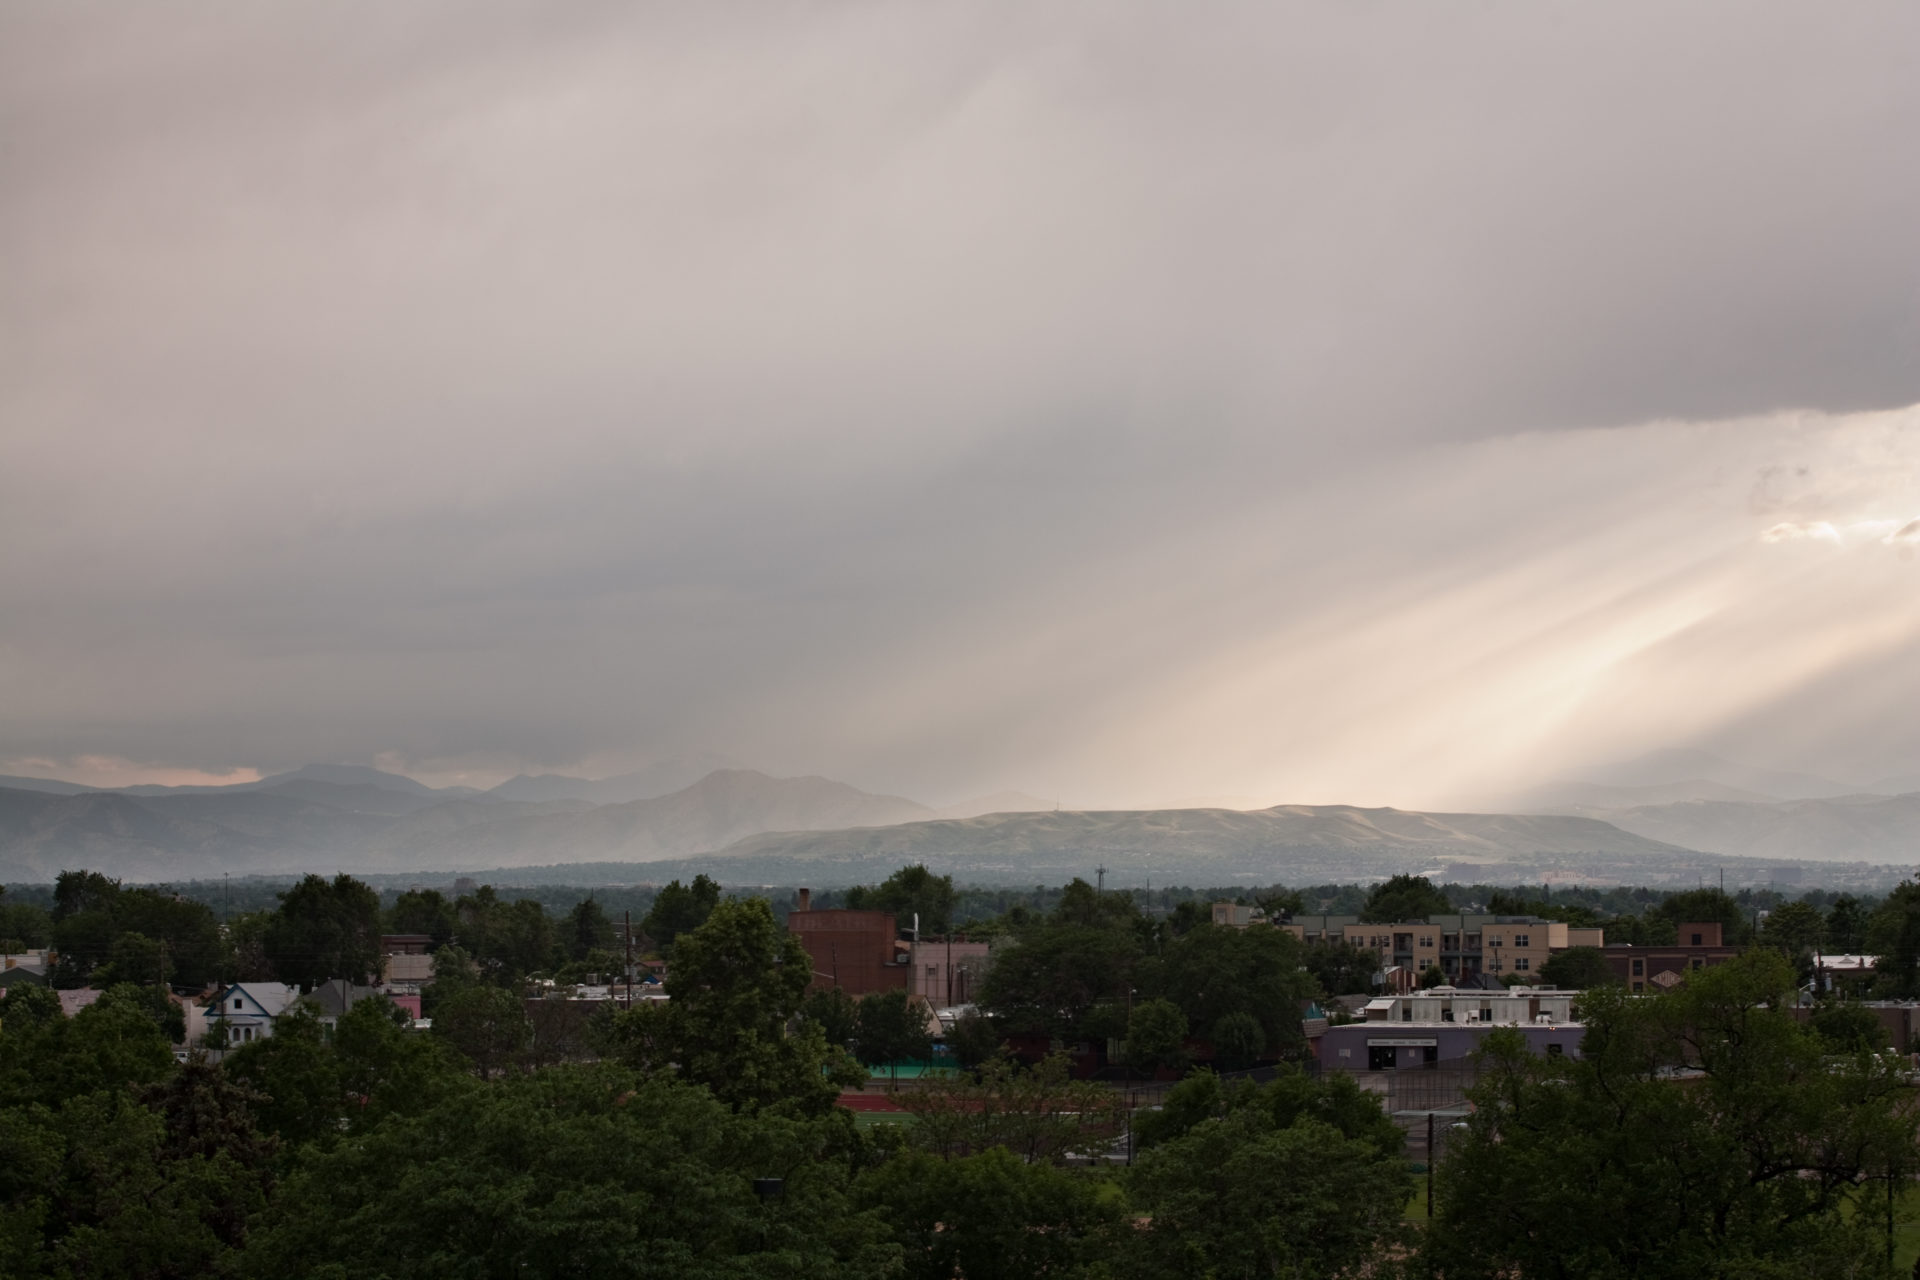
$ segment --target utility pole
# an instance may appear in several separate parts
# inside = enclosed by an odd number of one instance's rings
[[[1097,892],[1104,894],[1104,878],[1107,870],[1103,864],[1097,867]]]
[[[1134,1096],[1132,1086],[1132,1056],[1130,1051],[1124,1053],[1123,1062],[1125,1070],[1125,1087],[1127,1118],[1126,1123],[1127,1163],[1130,1168],[1134,1161],[1134,1136],[1132,1132],[1132,1126],[1134,1122]],[[1130,987],[1128,993],[1128,1013],[1127,1028],[1130,1039],[1132,1015],[1136,990]]]
[[[631,914],[630,909],[623,912],[623,925],[625,960],[624,978],[625,982],[625,1000],[624,1007],[630,1010],[631,1004],[633,965],[632,948]]]
[[[953,956],[952,951],[953,937],[951,928],[947,931],[946,942],[945,975],[946,1001],[946,1007],[951,1008],[953,1004]]]

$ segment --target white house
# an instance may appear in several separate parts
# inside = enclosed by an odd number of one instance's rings
[[[227,1045],[239,1045],[271,1035],[274,1021],[301,999],[298,987],[275,983],[236,983],[223,989],[207,1010],[206,1017],[209,1028],[223,1030]]]

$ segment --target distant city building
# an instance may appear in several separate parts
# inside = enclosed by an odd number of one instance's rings
[[[1437,1066],[1446,1063],[1465,1064],[1490,1032],[1503,1027],[1517,1030],[1534,1053],[1578,1058],[1585,1027],[1570,1019],[1574,993],[1550,988],[1513,987],[1500,992],[1483,991],[1461,992],[1444,986],[1415,994],[1370,1000],[1364,1008],[1365,1021],[1328,1027],[1315,1043],[1318,1059],[1324,1068],[1362,1072],[1388,1072]]]
[[[1739,948],[1723,944],[1722,925],[1712,922],[1684,922],[1677,926],[1677,943],[1663,946],[1639,946],[1617,944],[1604,948],[1603,954],[1615,977],[1635,993],[1652,993],[1672,989],[1683,984],[1690,973],[1726,962],[1739,954]]]
[[[962,940],[933,939],[911,944],[912,991],[937,1009],[973,1003],[989,963],[990,949],[988,943]]]
[[[1438,967],[1448,981],[1463,982],[1483,975],[1532,977],[1553,954],[1575,946],[1604,946],[1604,930],[1579,928],[1533,916],[1500,916],[1488,914],[1448,914],[1407,922],[1369,924],[1350,916],[1295,916],[1277,926],[1308,942],[1342,942],[1378,953],[1383,973],[1397,974],[1401,988],[1416,985],[1427,970]]]

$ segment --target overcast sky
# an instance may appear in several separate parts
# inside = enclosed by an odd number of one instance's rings
[[[1074,804],[1142,804],[1192,796],[1444,806],[1655,748],[1686,746],[1863,781],[1919,765],[1920,481],[1920,9],[1910,4],[735,5],[567,3],[89,4],[0,7],[0,771],[119,783],[349,761],[482,784],[521,770],[606,773],[696,751],[945,802],[1010,786]]]

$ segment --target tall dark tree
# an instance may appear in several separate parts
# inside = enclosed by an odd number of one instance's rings
[[[702,925],[678,938],[667,980],[668,1003],[621,1012],[614,1017],[610,1036],[616,1053],[630,1064],[648,1070],[673,1070],[683,1079],[706,1086],[719,1099],[740,1111],[780,1106],[802,1114],[823,1115],[831,1111],[841,1086],[866,1079],[844,1050],[828,1044],[819,1025],[803,1021],[790,1032],[811,981],[812,965],[800,940],[777,924],[765,899],[721,901]]]
[[[917,915],[922,936],[945,933],[951,928],[956,897],[951,876],[936,876],[922,864],[913,864],[896,871],[877,887],[857,887],[848,891],[845,902],[849,908],[892,912],[900,929],[908,929]]]
[[[1069,882],[1051,914],[1020,926],[1015,944],[997,953],[981,987],[980,1003],[996,1016],[1007,1035],[1040,1032],[1073,1040],[1100,1039],[1125,1035],[1127,992],[1138,984],[1142,961],[1160,931],[1140,913],[1131,896],[1117,893],[1101,894],[1083,880]]]
[[[454,936],[456,921],[453,905],[436,889],[419,889],[401,893],[387,914],[387,929],[391,933],[425,935],[431,939],[430,949],[435,949],[448,943]]]
[[[1324,994],[1336,996],[1370,993],[1373,989],[1375,975],[1381,971],[1381,960],[1378,952],[1341,941],[1336,942],[1316,941],[1305,945],[1302,954],[1302,963],[1319,983]]]
[[[44,908],[29,902],[7,903],[5,886],[0,886],[0,950],[8,953],[47,947],[51,936],[52,920],[50,913]]]
[[[1543,983],[1569,990],[1584,990],[1620,981],[1606,960],[1604,951],[1595,947],[1573,947],[1554,954],[1541,966],[1537,976]]]
[[[1857,899],[1844,893],[1835,899],[1827,914],[1825,924],[1825,942],[1828,949],[1841,954],[1859,954],[1864,945],[1866,915]]]
[[[591,895],[576,904],[568,914],[562,932],[564,945],[569,959],[583,962],[594,950],[613,950],[616,939],[615,930],[612,923],[598,902]]]
[[[894,1068],[904,1059],[925,1060],[931,1054],[931,1038],[927,1028],[925,1007],[902,989],[869,994],[858,1003],[855,1038],[857,1058],[868,1067],[884,1065]]]
[[[1920,882],[1909,879],[1896,886],[1868,918],[1864,932],[1867,951],[1876,957],[1876,987],[1885,994],[1906,997],[1920,994]]]
[[[1734,897],[1717,888],[1700,888],[1670,895],[1649,913],[1653,917],[1677,926],[1685,923],[1717,923],[1721,925],[1723,940],[1730,945],[1743,945],[1750,941],[1753,929],[1748,913]]]
[[[266,954],[280,980],[308,989],[334,978],[365,983],[379,970],[380,907],[378,893],[352,876],[339,874],[330,882],[317,875],[308,875],[281,896],[280,904],[267,921],[263,942]]]
[[[1431,915],[1452,913],[1453,908],[1443,893],[1424,876],[1397,874],[1376,886],[1369,892],[1360,914],[1362,920],[1369,923],[1397,923],[1423,919]]]
[[[664,951],[668,951],[682,934],[697,928],[704,923],[719,902],[721,894],[720,885],[701,873],[686,887],[676,878],[660,890],[651,909],[642,922],[643,931]]]
[[[493,887],[485,884],[473,894],[461,897],[455,905],[457,942],[471,954],[483,974],[496,983],[512,985],[529,974],[549,968],[556,959],[557,941],[553,923],[539,902],[531,898],[504,901]]]

